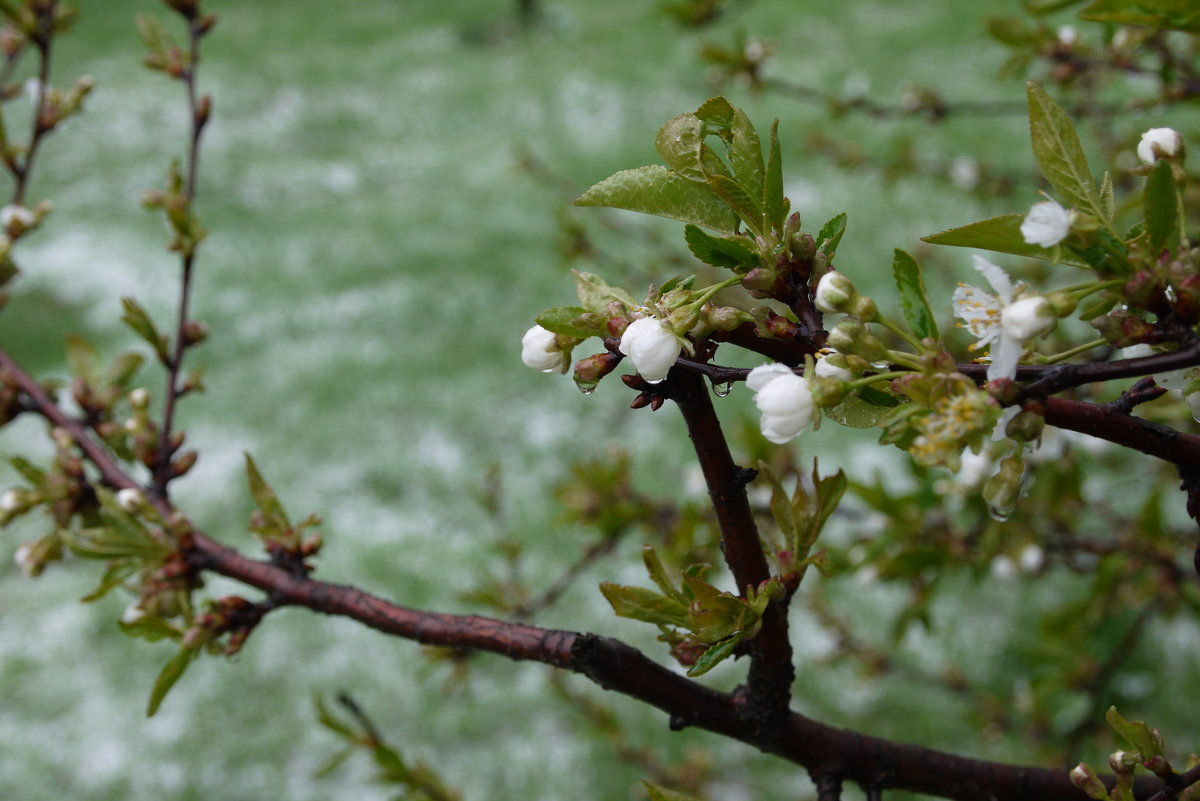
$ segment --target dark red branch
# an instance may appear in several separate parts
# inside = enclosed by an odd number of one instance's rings
[[[1048,397],[1045,402],[1045,423],[1061,428],[1091,435],[1173,463],[1181,468],[1200,469],[1200,437],[1179,432],[1167,426],[1121,413],[1103,405]]]
[[[722,547],[726,561],[743,596],[747,587],[757,587],[770,578],[771,574],[746,494],[746,485],[753,475],[734,463],[705,383],[700,376],[683,370],[674,370],[669,377],[671,396],[681,409],[708,488],[722,536]],[[784,604],[772,603],[764,613],[762,629],[751,643],[751,665],[748,679],[747,714],[755,719],[762,732],[778,734],[778,717],[784,714],[790,702],[791,685],[795,676],[787,625],[787,613]]]

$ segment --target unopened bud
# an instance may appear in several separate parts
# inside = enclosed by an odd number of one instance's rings
[[[1074,313],[1078,303],[1077,299],[1070,293],[1059,291],[1055,291],[1046,296],[1056,317],[1061,318],[1067,317]]]
[[[1137,154],[1144,163],[1152,165],[1160,158],[1182,158],[1184,153],[1184,147],[1181,135],[1176,131],[1170,128],[1152,128],[1143,133],[1137,148]]]
[[[1040,415],[1030,411],[1022,411],[1011,419],[1005,429],[1006,436],[1020,442],[1036,442],[1042,435],[1045,424],[1044,418]]]
[[[862,321],[856,318],[851,318],[842,321],[831,331],[826,344],[840,352],[857,355],[871,363],[890,360],[890,355],[886,347],[870,332]]]
[[[852,281],[843,274],[837,271],[830,271],[821,277],[814,292],[814,305],[821,311],[827,313],[850,313],[853,305],[858,296],[858,292]],[[871,319],[857,315],[853,315],[862,319]]]
[[[208,338],[208,328],[206,324],[200,321],[190,320],[185,325],[183,331],[183,339],[185,346],[190,347],[200,344]]]
[[[133,488],[124,488],[118,491],[116,498],[117,504],[124,510],[132,514],[137,512],[142,508],[145,501],[143,494],[139,489]]]
[[[593,390],[601,379],[613,371],[621,361],[621,357],[617,353],[603,352],[580,360],[575,364],[573,378],[577,386],[584,392],[589,392]]]
[[[171,467],[173,477],[179,477],[185,475],[194,466],[199,454],[195,451],[188,451],[172,462]]]
[[[1190,324],[1200,319],[1200,276],[1192,275],[1183,279],[1176,287],[1176,297],[1173,308],[1177,317]]]
[[[130,392],[128,398],[131,405],[134,409],[141,410],[145,410],[148,406],[150,399],[149,392],[143,388],[137,388]]]
[[[1109,798],[1107,789],[1097,776],[1092,768],[1085,763],[1080,763],[1071,770],[1069,776],[1072,783],[1091,798],[1097,801],[1104,801]]]

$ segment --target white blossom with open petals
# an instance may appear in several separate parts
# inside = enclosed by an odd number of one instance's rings
[[[1071,226],[1071,216],[1069,211],[1053,200],[1035,203],[1026,216],[1020,227],[1021,234],[1027,243],[1049,248],[1059,244],[1069,235]]]
[[[626,329],[621,339],[619,351],[630,358],[641,377],[649,383],[654,384],[664,380],[679,356],[682,348],[682,341],[672,330],[664,320],[650,316],[634,320]]]
[[[991,361],[987,371],[988,380],[1014,377],[1025,342],[1049,331],[1057,319],[1049,302],[1040,295],[1023,292],[1024,287],[1015,287],[1006,273],[998,266],[978,256],[973,256],[974,266],[991,284],[997,294],[993,295],[975,286],[960,284],[952,298],[955,316],[963,320],[966,327],[979,340],[972,348],[989,346]]]
[[[776,363],[753,368],[747,378],[747,385],[755,393],[755,402],[762,414],[760,425],[764,437],[773,443],[783,444],[798,436],[807,428],[813,417],[816,408],[812,393],[805,378],[795,375],[787,365]]]

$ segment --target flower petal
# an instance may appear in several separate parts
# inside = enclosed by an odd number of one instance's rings
[[[973,255],[972,258],[975,269],[984,275],[995,291],[1001,303],[1006,305],[1012,301],[1013,287],[1011,280],[1002,268],[977,255]]]

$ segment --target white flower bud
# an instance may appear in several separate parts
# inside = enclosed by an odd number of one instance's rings
[[[128,397],[131,405],[135,408],[140,409],[144,409],[148,407],[150,399],[149,392],[143,388],[136,388],[130,392]]]
[[[644,317],[633,321],[627,328],[621,340],[619,347],[620,352],[630,358],[641,377],[649,383],[653,384],[661,382],[665,378],[681,352],[682,342],[662,319],[654,317]]]
[[[1143,133],[1137,148],[1137,155],[1145,164],[1154,164],[1158,158],[1173,158],[1182,151],[1183,144],[1181,135],[1176,131],[1170,128],[1152,128]]]
[[[556,334],[536,324],[524,334],[522,340],[522,361],[531,368],[545,372],[563,371],[563,356],[558,347]]]
[[[1073,26],[1069,25],[1062,25],[1056,30],[1057,38],[1061,44],[1068,47],[1074,44],[1077,40],[1077,33]]]
[[[795,374],[783,364],[771,364],[754,368],[746,380],[749,388],[756,393],[755,402],[762,413],[760,424],[764,437],[773,443],[784,444],[802,433],[811,421],[816,407],[807,380]]]
[[[0,513],[10,514],[19,511],[23,504],[22,494],[17,489],[9,489],[0,495]]]
[[[14,563],[24,574],[29,575],[32,569],[32,563],[31,559],[32,553],[32,545],[28,543],[23,543],[18,547],[14,553]]]
[[[849,310],[858,293],[852,282],[842,273],[835,271],[831,271],[823,275],[819,281],[814,294],[814,303],[819,310],[826,313],[845,312]]]
[[[1049,331],[1057,321],[1052,307],[1045,297],[1038,295],[1032,295],[1019,299],[1004,307],[1001,313],[1001,325],[1005,334],[1022,342],[1035,338]]]
[[[35,216],[33,212],[24,206],[10,204],[0,208],[0,228],[8,230],[16,221],[22,229],[30,227],[35,223]]]
[[[1069,235],[1071,226],[1071,213],[1055,201],[1045,201],[1034,204],[1020,226],[1021,233],[1027,243],[1047,247],[1052,247],[1060,243]]]
[[[843,381],[852,381],[854,377],[854,373],[845,367],[839,366],[830,362],[828,356],[833,354],[826,354],[817,359],[814,366],[814,372],[817,377],[826,378],[831,378]]]
[[[144,498],[141,491],[135,488],[124,488],[117,492],[116,498],[118,505],[127,512],[131,513],[135,513],[140,510],[144,502]]]
[[[146,611],[140,606],[137,600],[128,606],[124,611],[121,617],[121,622],[127,625],[132,624],[146,616]]]
[[[1019,553],[1018,562],[1022,570],[1027,573],[1035,573],[1041,568],[1044,562],[1044,553],[1041,547],[1034,544],[1029,544]]]

